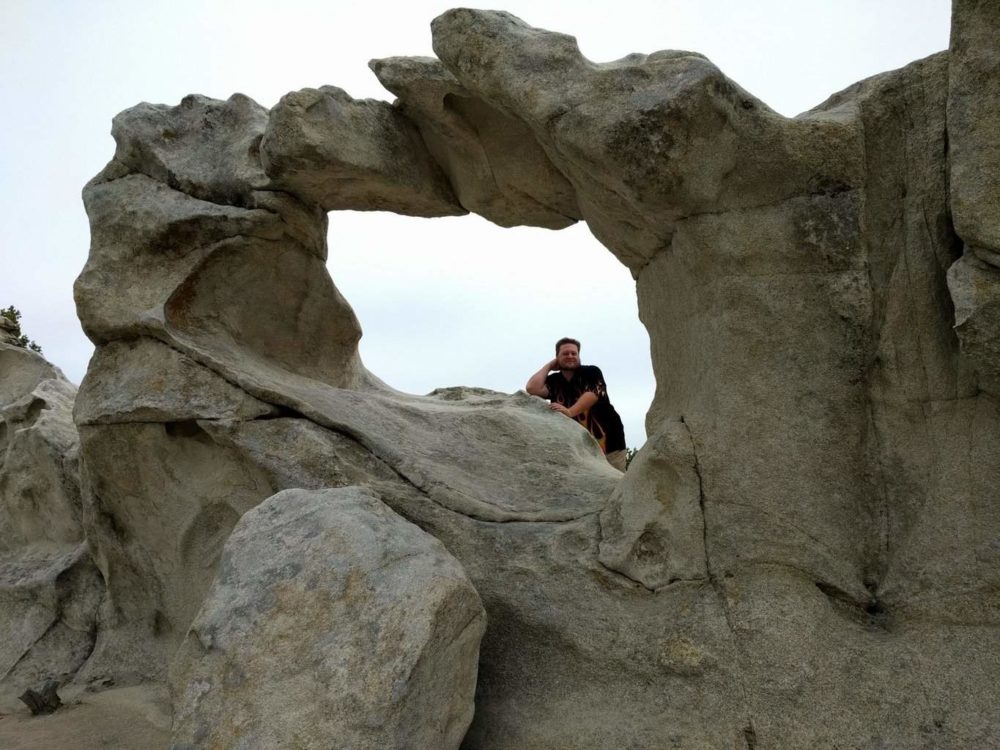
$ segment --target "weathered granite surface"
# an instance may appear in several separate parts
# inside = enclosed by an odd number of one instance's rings
[[[955,0],[949,60],[949,87],[947,107],[950,208],[955,230],[964,246],[964,256],[949,269],[948,282],[955,305],[955,327],[965,354],[976,369],[980,387],[994,395],[1000,393],[1000,329],[998,323],[997,291],[1000,280],[1000,143],[995,125],[1000,119],[1000,7],[983,0]]]
[[[289,490],[276,494],[243,516],[227,541],[217,575],[172,665],[175,702],[172,748],[227,747],[237,738],[241,746],[317,748],[457,750],[472,719],[480,640],[486,619],[479,597],[462,568],[441,543],[391,511],[370,489],[347,488],[317,491]]]
[[[78,466],[79,439],[71,417],[76,389],[59,370],[33,351],[0,341],[0,635],[0,715],[22,708],[17,699],[27,688],[39,689],[48,679],[63,685],[73,678],[92,652],[104,586],[84,538]]]
[[[77,399],[86,537],[107,591],[92,653],[75,678],[80,683],[108,674],[121,683],[161,683],[211,588],[225,544],[240,518],[280,490],[363,487],[439,541],[464,568],[488,613],[466,750],[580,748],[962,748],[1000,745],[995,708],[1000,682],[1000,506],[995,501],[1000,479],[1000,243],[996,230],[1000,18],[990,2],[956,0],[951,50],[855,84],[794,119],[776,114],[697,53],[666,51],[597,64],[582,57],[573,37],[536,29],[507,13],[462,9],[446,12],[431,24],[436,58],[386,58],[371,65],[397,102],[356,101],[336,87],[294,92],[269,112],[239,94],[224,102],[191,96],[176,107],[142,104],[115,118],[116,157],[83,191],[93,233],[90,256],[75,289],[81,323],[98,348]],[[357,353],[360,324],[326,272],[326,209],[390,210],[421,216],[477,213],[499,224],[560,228],[580,219],[633,272],[657,381],[644,445],[624,479],[608,467],[590,437],[531,397],[455,387],[420,397],[394,392],[365,369]]]

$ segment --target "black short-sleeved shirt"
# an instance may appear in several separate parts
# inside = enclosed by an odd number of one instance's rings
[[[550,373],[546,378],[545,384],[549,394],[549,400],[571,408],[584,392],[591,392],[598,396],[598,401],[588,410],[575,417],[597,440],[605,454],[625,449],[626,446],[622,421],[609,400],[602,372],[597,366],[580,365],[573,373],[572,379],[567,380],[561,372]]]

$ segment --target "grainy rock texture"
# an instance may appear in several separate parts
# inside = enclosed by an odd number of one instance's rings
[[[996,212],[1000,201],[1000,143],[997,138],[995,125],[1000,116],[1000,6],[988,0],[955,0],[954,6],[949,62],[949,90],[947,110],[949,139],[950,197],[956,231],[968,245],[995,253],[1000,252],[1000,215]]]
[[[1000,120],[1000,5],[982,0],[955,0],[949,61],[949,89],[947,109],[950,204],[955,230],[964,244],[964,255],[948,272],[948,282],[955,304],[955,325],[965,353],[977,371],[980,387],[995,396],[1000,394],[1000,329],[998,325],[998,291],[1000,287],[1000,140],[997,136],[997,124]]]
[[[1000,681],[1000,403],[1000,242],[997,238],[997,11],[991,2],[957,0],[951,50],[858,83],[793,119],[776,114],[695,52],[659,52],[593,64],[569,36],[536,29],[504,12],[447,11],[432,24],[435,58],[387,58],[371,65],[397,102],[355,101],[335,87],[291,93],[270,113],[239,94],[224,103],[192,95],[176,107],[140,105],[115,118],[116,157],[83,191],[93,233],[90,256],[75,288],[80,319],[98,348],[78,398],[86,538],[108,588],[92,654],[75,678],[162,683],[174,652],[183,741],[198,743],[192,706],[218,704],[228,687],[199,691],[192,650],[211,624],[225,622],[226,577],[272,563],[267,555],[217,574],[224,546],[239,518],[281,490],[362,487],[441,542],[465,569],[489,616],[479,661],[475,716],[462,745],[467,750],[649,748],[963,748],[1000,746],[996,706]],[[326,208],[387,209],[418,215],[479,214],[499,224],[561,227],[582,219],[636,278],[640,317],[649,332],[657,391],[646,420],[650,439],[621,480],[586,433],[530,397],[454,387],[420,397],[395,392],[364,369],[357,352],[361,326],[326,272]],[[283,616],[266,600],[258,632],[279,633]],[[286,675],[316,663],[316,652],[290,652]],[[308,576],[288,570],[288,591],[299,591]],[[53,619],[42,606],[36,630]],[[364,549],[342,558],[361,565]]]
[[[467,213],[456,202],[440,168],[428,153],[413,123],[387,103],[373,100],[355,101],[341,89],[328,86],[320,89],[307,89],[287,94],[270,113],[267,133],[261,145],[262,164],[276,184],[328,210],[385,210],[413,216],[447,216]]]
[[[175,699],[173,748],[228,747],[237,741],[246,747],[265,747],[458,750],[472,717],[480,639],[486,624],[480,599],[461,567],[440,542],[389,510],[370,489],[347,488],[321,491],[290,490],[278,493],[243,516],[226,544],[217,575],[173,665]]]
[[[64,691],[60,694],[70,703],[53,715],[38,719],[24,713],[4,717],[0,724],[0,746],[7,750],[44,750],[67,747],[89,750],[150,750],[168,747],[170,737],[171,709],[169,692],[165,685],[105,689],[99,692],[78,692]]]
[[[49,679],[63,684],[71,680],[92,652],[104,585],[87,549],[83,531],[78,469],[78,436],[71,417],[76,390],[59,371],[39,355],[21,347],[0,343],[0,635],[0,715],[19,709],[18,696],[28,688],[38,688]]]
[[[602,535],[599,558],[602,563],[653,590],[681,581],[705,581],[707,573],[700,470],[689,429],[682,421],[664,422],[633,460],[626,475],[614,492],[601,514]]]
[[[6,316],[0,315],[0,343],[18,346],[20,341],[19,332],[19,327],[16,321],[12,320]]]

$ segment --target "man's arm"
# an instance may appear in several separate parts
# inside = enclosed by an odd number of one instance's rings
[[[568,417],[573,418],[585,413],[599,401],[601,397],[606,394],[606,389],[601,371],[595,366],[581,367],[581,374],[584,390],[574,404],[568,407],[557,404],[551,404],[550,408],[563,414]]]
[[[528,379],[525,389],[529,394],[546,398],[549,396],[549,390],[545,384],[545,380],[549,372],[555,369],[557,364],[557,359],[553,358]]]
[[[550,404],[550,409],[557,411],[570,418],[574,418],[590,409],[600,398],[594,393],[586,390],[570,408],[557,403]]]

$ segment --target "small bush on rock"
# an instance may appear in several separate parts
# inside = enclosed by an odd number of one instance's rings
[[[0,309],[0,316],[5,320],[0,320],[0,328],[4,329],[9,335],[7,338],[14,344],[21,347],[26,348],[41,354],[42,350],[38,344],[22,333],[20,322],[21,318],[21,312],[12,306]]]

